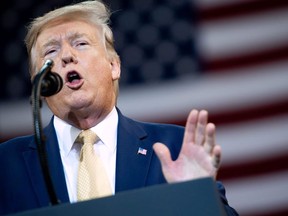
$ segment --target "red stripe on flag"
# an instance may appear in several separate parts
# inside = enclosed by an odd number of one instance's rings
[[[283,171],[288,170],[288,152],[285,152],[281,155],[274,156],[270,158],[261,158],[260,160],[256,160],[254,161],[250,159],[247,162],[244,158],[242,163],[240,164],[232,164],[226,165],[220,168],[217,179],[222,180],[231,180],[235,179],[239,180],[242,178],[271,174]],[[288,146],[288,142],[287,140],[287,144]]]
[[[246,1],[230,2],[221,6],[209,7],[202,8],[200,5],[199,10],[199,20],[200,22],[204,22],[213,20],[214,21],[219,20],[236,17],[249,15],[251,14],[255,15],[256,14],[278,9],[281,9],[285,7],[288,7],[288,1],[286,0],[249,0],[251,1]]]
[[[240,68],[251,66],[259,65],[265,63],[272,63],[285,60],[288,60],[288,40],[286,45],[282,45],[278,47],[274,47],[268,50],[254,52],[244,55],[235,56],[229,58],[217,59],[216,58],[210,59],[202,59],[201,62],[204,71],[215,72],[222,70],[221,71],[221,72],[225,72],[225,70],[230,73],[229,69]]]

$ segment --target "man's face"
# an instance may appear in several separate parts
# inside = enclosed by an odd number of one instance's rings
[[[57,94],[46,98],[47,104],[54,114],[64,120],[69,122],[69,118],[75,118],[75,115],[81,114],[98,116],[107,114],[115,104],[116,96],[114,90],[113,81],[119,79],[120,75],[120,64],[114,59],[110,59],[107,53],[103,34],[100,27],[80,21],[71,21],[49,26],[42,31],[38,37],[36,42],[33,56],[36,56],[36,65],[38,69],[42,66],[46,59],[50,59],[54,61],[54,65],[51,70],[57,73],[62,77],[64,84],[62,90]]]

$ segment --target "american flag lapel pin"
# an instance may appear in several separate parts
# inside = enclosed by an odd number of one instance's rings
[[[139,147],[138,150],[137,154],[147,155],[145,154],[147,154],[147,150],[143,148]]]

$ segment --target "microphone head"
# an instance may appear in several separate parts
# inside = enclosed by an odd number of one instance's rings
[[[63,87],[63,83],[62,79],[57,73],[49,71],[44,77],[41,83],[41,92],[40,94],[45,97],[48,97],[58,93],[62,88]]]
[[[45,62],[43,67],[46,67],[51,68],[53,65],[53,61],[51,59],[47,59]]]

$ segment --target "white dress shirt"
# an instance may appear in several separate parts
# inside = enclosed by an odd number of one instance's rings
[[[58,140],[61,158],[62,160],[69,197],[71,203],[77,202],[77,179],[78,171],[79,159],[81,144],[74,142],[81,131],[81,130],[70,125],[54,115],[54,125],[56,133]],[[95,132],[100,139],[94,146],[95,153],[100,157],[105,167],[111,186],[113,195],[115,192],[115,183],[116,161],[117,128],[118,124],[118,114],[115,107],[113,109],[106,118],[94,127],[90,129]]]

